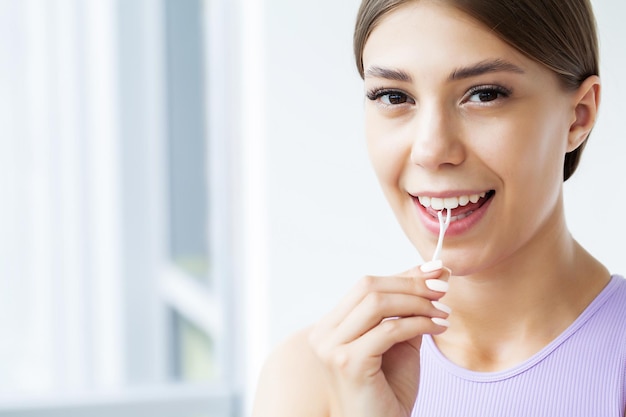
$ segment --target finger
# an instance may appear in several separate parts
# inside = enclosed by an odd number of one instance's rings
[[[423,264],[416,268],[419,272],[420,270],[422,274],[428,274],[426,275],[434,274],[438,274],[437,279],[448,280],[451,275],[451,270],[443,265],[442,261],[438,260],[436,261],[430,261]]]
[[[334,334],[335,342],[338,344],[348,343],[364,334],[381,323],[384,319],[400,317],[422,316],[446,318],[448,314],[438,308],[432,302],[432,300],[416,295],[381,293],[370,293],[348,315],[343,322],[338,325]],[[420,291],[424,294],[429,293],[425,287]]]
[[[399,275],[381,277],[379,276],[365,276],[359,282],[340,302],[330,313],[323,317],[319,324],[327,328],[332,328],[337,327],[358,304],[362,302],[367,295],[374,292],[385,293],[397,293],[413,295],[424,294],[424,281],[427,279],[441,279],[446,280],[449,276],[449,272],[444,268],[440,270],[424,273],[416,267]],[[428,292],[430,297],[435,297],[438,295]]]
[[[438,325],[430,318],[423,316],[416,316],[384,321],[350,344],[355,351],[361,351],[373,356],[381,356],[393,346],[398,343],[412,340],[419,336],[426,334],[430,334],[434,335],[443,333],[447,328],[446,326]]]
[[[334,360],[336,368],[354,378],[367,378],[380,370],[382,362],[382,356],[394,346],[403,342],[408,342],[414,349],[418,350],[421,340],[421,336],[425,334],[439,334],[445,331],[446,327],[437,325],[427,317],[410,317],[384,321],[361,337],[348,344],[337,347],[334,351]]]

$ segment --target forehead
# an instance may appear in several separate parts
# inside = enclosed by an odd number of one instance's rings
[[[533,62],[497,36],[488,28],[470,16],[451,6],[430,0],[422,0],[404,4],[383,17],[372,31],[365,45],[363,53],[363,61],[366,72],[371,65],[398,68],[419,68],[423,70],[445,71],[451,68],[468,65],[487,60],[505,60],[521,67],[533,66]]]

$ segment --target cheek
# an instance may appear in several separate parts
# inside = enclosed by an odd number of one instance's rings
[[[369,158],[380,183],[385,188],[394,187],[399,184],[402,172],[410,155],[410,148],[404,144],[400,134],[395,130],[386,124],[373,118],[367,121],[365,131]]]
[[[515,182],[520,181],[526,184],[533,182],[545,183],[555,181],[560,184],[562,180],[562,168],[567,142],[567,130],[564,124],[558,122],[558,118],[543,119],[536,113],[514,119],[503,120],[499,123],[490,125],[487,131],[482,132],[476,141],[477,147],[477,154],[481,155],[485,163],[493,168],[505,182]]]
[[[561,126],[552,120],[546,120],[536,117],[529,122],[503,124],[496,129],[500,139],[482,152],[485,164],[491,167],[502,183],[502,203],[506,213],[512,214],[516,221],[509,221],[509,232],[520,239],[533,231],[549,217],[558,203],[562,183],[563,161],[567,134]],[[527,215],[532,212],[532,216]]]
[[[517,161],[511,168],[515,168],[523,174],[527,181],[532,181],[539,185],[548,186],[555,183],[560,186],[562,179],[563,163],[567,141],[567,131],[557,124],[548,120],[538,120],[520,127],[516,145],[513,151]]]

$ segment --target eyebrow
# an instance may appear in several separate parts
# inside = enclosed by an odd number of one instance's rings
[[[486,60],[470,66],[455,69],[448,77],[451,81],[478,76],[489,73],[500,72],[509,72],[521,74],[526,73],[523,69],[516,65],[501,59],[495,59],[493,60]],[[365,71],[364,78],[370,77],[405,82],[412,82],[412,77],[406,72],[402,70],[388,68],[377,66],[371,66]]]
[[[456,80],[478,76],[484,74],[496,72],[509,72],[521,74],[526,73],[523,69],[516,65],[501,59],[497,59],[493,60],[488,60],[477,63],[477,64],[466,67],[458,68],[451,73],[448,80]]]
[[[380,78],[397,81],[408,82],[412,82],[412,77],[405,71],[387,68],[376,66],[370,66],[366,71],[363,78],[367,78],[371,77],[376,78]]]

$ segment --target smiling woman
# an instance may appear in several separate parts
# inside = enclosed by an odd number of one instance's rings
[[[564,229],[556,206],[562,183],[563,158],[567,152],[576,149],[594,121],[597,78],[589,78],[585,90],[575,94],[564,90],[553,73],[483,29],[481,24],[457,9],[445,8],[450,19],[441,19],[442,8],[426,7],[419,2],[406,4],[398,11],[387,16],[371,35],[364,48],[365,84],[369,100],[365,110],[367,139],[371,159],[383,189],[403,229],[420,253],[427,253],[432,243],[427,230],[433,235],[438,231],[437,217],[416,203],[419,196],[437,200],[485,193],[485,198],[472,214],[451,224],[447,235],[455,238],[447,242],[448,267],[464,276],[475,268],[483,269],[479,260],[492,264],[508,257],[529,242],[543,228]],[[369,76],[369,66],[399,69],[411,77],[407,82]],[[584,134],[570,130],[571,109],[583,98],[579,112],[590,117],[578,120]],[[488,231],[492,237],[483,243],[493,245],[493,251],[470,243]],[[507,226],[495,234],[491,227],[494,215]],[[392,95],[407,97],[400,104],[387,104]],[[522,215],[528,204],[535,208],[534,216]],[[493,204],[508,204],[503,211],[493,210]],[[435,39],[423,36],[422,32],[439,34]],[[461,214],[462,209],[456,208],[452,215]],[[444,49],[450,54],[439,54]]]
[[[575,172],[580,155],[598,116],[600,85],[594,15],[586,0],[558,1],[414,1],[364,0],[359,11],[354,39],[356,62],[365,87],[365,132],[370,159],[385,196],[403,230],[423,259],[429,258],[437,246],[443,209],[450,215],[440,264],[428,263],[389,277],[365,276],[338,306],[314,325],[291,338],[269,358],[260,380],[254,416],[375,416],[596,415],[622,417],[626,411],[626,312],[626,280],[610,271],[575,241],[566,226],[562,184]]]

